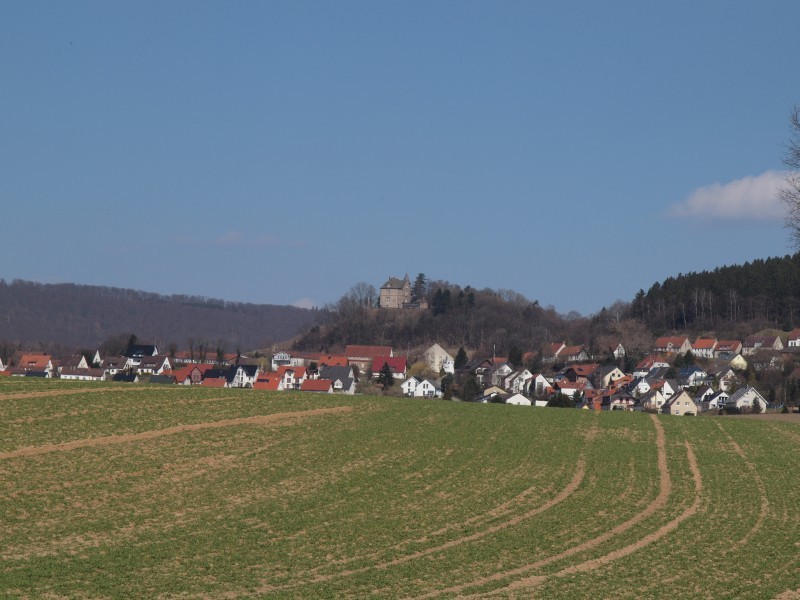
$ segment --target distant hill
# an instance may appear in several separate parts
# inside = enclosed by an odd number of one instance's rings
[[[140,340],[153,341],[165,349],[171,344],[187,349],[189,340],[204,341],[215,346],[219,343],[229,352],[262,348],[276,341],[286,340],[318,321],[319,311],[287,306],[240,303],[187,295],[163,295],[128,289],[72,284],[46,284],[17,280],[10,283],[0,279],[0,341],[15,344],[34,344],[94,348],[110,337],[125,333],[134,333]]]

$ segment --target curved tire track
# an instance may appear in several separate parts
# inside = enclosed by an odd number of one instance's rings
[[[392,560],[356,569],[343,571],[329,575],[319,576],[303,583],[318,583],[328,581],[335,578],[349,576],[373,570],[380,570],[395,566],[474,541],[516,525],[559,504],[571,496],[579,487],[585,476],[585,459],[582,455],[578,461],[573,477],[567,486],[554,497],[543,504],[507,520],[464,537],[457,538],[441,544],[399,557]],[[596,424],[586,435],[587,442],[593,440],[597,434]]]
[[[734,439],[723,427],[719,421],[714,422],[720,430],[728,439],[731,446],[740,457],[750,472],[757,485],[761,502],[758,518],[753,526],[744,537],[733,544],[727,551],[738,549],[748,541],[750,537],[760,530],[769,512],[769,502],[765,485],[754,463],[748,457],[742,448]]]
[[[186,432],[243,425],[247,424],[262,425],[280,424],[315,415],[332,414],[352,411],[352,407],[348,406],[333,407],[246,417],[210,422],[183,425],[131,434],[115,435],[75,440],[58,444],[48,444],[41,446],[27,447],[12,451],[0,453],[0,460],[32,456],[57,452],[66,452],[81,448],[107,446],[152,439]]]
[[[657,462],[660,477],[659,494],[644,510],[600,536],[541,560],[507,571],[496,573],[467,583],[438,590],[418,597],[425,598],[454,593],[459,594],[465,590],[527,573],[534,570],[594,548],[629,529],[666,506],[672,489],[672,484],[667,465],[666,442],[663,428],[656,415],[650,415],[656,432]],[[534,587],[555,576],[563,576],[575,572],[594,569],[602,565],[627,555],[659,539],[677,527],[682,521],[696,513],[700,505],[700,491],[702,487],[702,481],[693,451],[687,442],[687,453],[694,478],[697,496],[693,504],[681,515],[655,532],[630,545],[599,558],[570,567],[551,575],[525,577],[488,594],[500,593],[527,587]]]

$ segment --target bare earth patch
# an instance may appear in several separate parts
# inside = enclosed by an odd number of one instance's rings
[[[90,447],[106,446],[152,439],[165,436],[194,431],[250,424],[259,425],[266,425],[279,424],[311,416],[353,411],[351,406],[342,406],[267,415],[261,415],[210,422],[184,425],[132,434],[108,436],[75,440],[69,442],[22,448],[17,450],[0,453],[0,460],[58,452],[70,451],[81,448]]]

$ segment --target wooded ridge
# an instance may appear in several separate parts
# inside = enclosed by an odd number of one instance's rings
[[[164,295],[120,288],[71,284],[44,284],[19,280],[8,282],[0,279],[0,340],[6,344],[50,347],[54,346],[97,348],[105,339],[124,333],[135,333],[140,339],[156,341],[165,348],[173,344],[180,348],[187,347],[190,339],[223,346],[228,352],[240,349],[265,348],[273,343],[289,339],[318,320],[320,311],[287,306],[233,302],[190,295]]]

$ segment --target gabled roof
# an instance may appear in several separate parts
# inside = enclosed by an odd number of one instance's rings
[[[318,368],[324,365],[333,366],[339,366],[344,367],[348,366],[349,362],[347,356],[327,355],[321,355],[318,360]]]
[[[789,332],[787,340],[795,340],[800,339],[800,328],[796,328]]]
[[[656,339],[654,345],[655,348],[669,348],[667,347],[680,348],[684,344],[690,340],[685,336],[668,336],[666,337],[661,337]]]
[[[578,345],[576,346],[565,346],[558,351],[557,356],[560,357],[576,356],[580,354],[584,349],[584,345]]]
[[[156,346],[152,345],[129,344],[124,354],[126,357],[133,358],[140,358],[146,356],[152,356],[157,354],[157,350]]]
[[[348,366],[335,366],[323,365],[319,370],[319,375],[321,379],[327,379],[331,380],[342,379],[350,379],[352,376],[352,368]]]
[[[392,348],[388,346],[351,345],[348,345],[345,349],[345,354],[350,360],[357,359],[372,359],[377,356],[388,356],[393,354]]]
[[[716,351],[721,352],[726,352],[735,351],[741,348],[742,344],[739,340],[719,340],[717,346]]]
[[[287,372],[291,372],[294,379],[300,379],[306,376],[307,367],[301,366],[294,367],[292,366],[281,366],[275,371],[275,375],[281,378],[283,378]]]
[[[262,376],[253,384],[253,389],[262,390],[278,391],[281,381],[282,380],[278,377],[271,374],[270,375]]]
[[[377,356],[373,358],[372,365],[372,369],[373,373],[377,373],[382,369],[384,364],[388,364],[393,373],[402,373],[406,371],[406,361],[404,357]]]
[[[50,355],[42,353],[26,353],[21,356],[19,361],[16,366],[19,368],[29,370],[44,370],[48,367],[48,363],[52,364]]]
[[[407,273],[404,279],[399,279],[394,277],[390,277],[381,287],[381,289],[403,289],[406,284],[411,284]]]
[[[217,388],[226,387],[229,381],[224,377],[210,377],[202,379],[201,385],[205,387],[210,387]]]
[[[225,379],[228,383],[232,383],[236,376],[237,368],[231,368],[219,369],[211,368],[213,369],[208,369],[203,372],[203,385],[206,385],[206,379]]]
[[[332,388],[332,381],[327,379],[319,379],[317,380],[305,379],[302,384],[300,390],[306,392],[330,392]]]
[[[596,363],[590,363],[586,364],[578,364],[572,365],[565,370],[565,372],[569,371],[573,371],[578,377],[588,377],[597,371],[600,365]]]
[[[656,362],[660,362],[667,363],[668,361],[664,358],[660,356],[656,355],[648,355],[639,362],[636,366],[636,370],[647,369],[651,369]]]
[[[716,339],[699,338],[692,345],[692,350],[713,350],[718,343]]]

